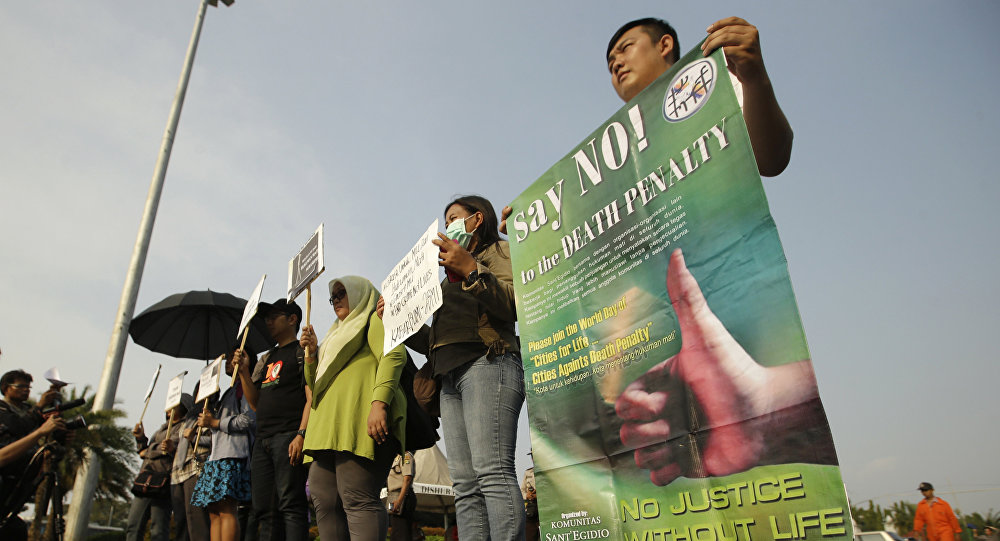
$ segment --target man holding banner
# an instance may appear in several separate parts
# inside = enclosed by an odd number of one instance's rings
[[[706,54],[720,47],[724,49],[730,70],[741,88],[743,113],[761,176],[777,176],[786,168],[790,160],[793,132],[776,98],[762,58],[757,28],[739,17],[730,17],[714,23],[707,28],[709,35],[702,47]],[[628,22],[618,29],[609,41],[606,58],[614,89],[623,102],[628,102],[669,69],[679,59],[680,51],[676,30],[665,20],[654,18],[644,18]],[[506,221],[513,210],[508,206],[503,209],[500,231],[506,233]]]
[[[543,537],[583,539],[850,539],[848,507],[779,238],[768,208],[759,175],[778,175],[788,164],[793,134],[775,98],[761,58],[757,30],[739,18],[727,18],[710,25],[705,43],[679,58],[674,29],[653,18],[626,23],[610,41],[606,58],[614,89],[627,104],[586,137],[513,202],[510,243],[521,337]]]
[[[730,71],[742,85],[743,113],[761,176],[775,176],[781,173],[789,163],[793,136],[792,130],[777,101],[762,59],[757,28],[736,16],[717,21],[707,28],[708,36],[700,49],[707,54],[720,47],[724,50]],[[679,58],[680,50],[676,32],[665,20],[645,18],[626,23],[612,36],[607,49],[607,61],[614,88],[621,99],[628,102],[669,69]]]
[[[650,369],[646,375],[627,387],[616,403],[616,410],[625,422],[621,430],[622,444],[639,447],[671,439],[668,409],[681,401],[669,399],[668,380],[676,379],[692,387],[696,407],[704,409],[710,426],[727,426],[717,431],[704,450],[705,460],[697,469],[708,475],[722,475],[744,470],[765,460],[773,462],[789,461],[775,451],[784,446],[781,438],[764,438],[790,421],[810,423],[817,408],[807,408],[800,415],[773,416],[773,412],[819,399],[810,362],[804,361],[765,369],[750,358],[713,314],[679,252],[671,256],[667,280],[669,296],[677,314],[684,345],[713,343],[715,355],[692,355],[691,350],[703,351],[697,346]],[[792,130],[777,101],[763,62],[757,29],[741,18],[731,17],[713,23],[701,48],[705,55],[722,46],[738,96],[742,90],[743,112],[759,172],[765,176],[774,176],[783,171],[789,162],[792,143]],[[621,99],[628,102],[674,65],[680,55],[676,32],[666,21],[647,17],[626,23],[613,35],[607,46],[607,60],[613,86]],[[636,465],[650,471],[655,484],[665,485],[678,476],[691,473],[662,446],[636,452]],[[738,426],[741,419],[752,419],[756,422]],[[836,458],[824,454],[824,462],[833,462]],[[822,447],[832,449],[832,442],[824,441]],[[737,385],[735,374],[741,374],[742,381]],[[762,395],[773,394],[765,401]]]

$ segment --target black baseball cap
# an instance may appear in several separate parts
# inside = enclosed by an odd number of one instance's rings
[[[266,303],[262,302],[258,304],[258,314],[265,317],[270,313],[280,313],[286,315],[296,315],[301,322],[302,317],[302,310],[294,301],[288,302],[284,297],[272,303]]]
[[[919,484],[918,490],[921,491],[930,490],[934,490],[933,486],[931,483],[927,482],[923,482]]]

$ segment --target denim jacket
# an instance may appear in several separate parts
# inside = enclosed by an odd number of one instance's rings
[[[249,458],[252,445],[252,439],[256,421],[255,412],[250,408],[245,396],[237,400],[235,387],[231,387],[225,391],[219,403],[219,408],[216,416],[219,421],[219,428],[212,431],[212,448],[210,460],[218,460],[228,458]]]

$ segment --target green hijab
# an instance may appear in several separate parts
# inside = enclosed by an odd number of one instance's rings
[[[380,294],[370,281],[358,276],[345,276],[329,281],[329,290],[332,297],[335,283],[340,283],[346,291],[350,314],[343,320],[337,319],[331,326],[319,347],[318,362],[312,393],[317,396],[322,394],[340,371],[355,355],[366,341],[369,320],[375,310]]]

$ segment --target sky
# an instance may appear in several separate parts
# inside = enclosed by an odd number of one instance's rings
[[[791,162],[784,174],[763,182],[784,248],[848,494],[854,504],[917,501],[919,481],[934,482],[940,495],[964,512],[1000,510],[999,366],[990,338],[1000,326],[998,175],[994,172],[999,115],[993,100],[1000,76],[988,68],[998,4],[992,2],[676,3],[523,2],[238,2],[229,8],[209,8],[168,171],[135,313],[176,292],[210,289],[247,297],[265,272],[264,300],[284,297],[288,261],[322,221],[326,228],[327,270],[316,285],[312,321],[321,335],[335,318],[326,301],[325,281],[348,273],[368,277],[377,285],[455,194],[479,193],[502,208],[622,105],[612,89],[604,57],[608,38],[625,21],[646,16],[666,17],[678,30],[681,50],[687,52],[717,19],[737,14],[756,25],[774,90],[796,134]],[[56,366],[68,382],[97,388],[144,202],[197,9],[197,2],[51,2],[0,3],[0,104],[0,350],[0,371],[23,367],[35,376],[35,396],[44,389],[43,371]],[[131,423],[139,419],[144,391],[158,362],[166,379],[186,369],[196,374],[204,364],[156,354],[128,342],[116,397]],[[518,472],[529,466],[527,421],[523,411],[518,444]],[[164,378],[152,398],[151,412],[165,400]]]

